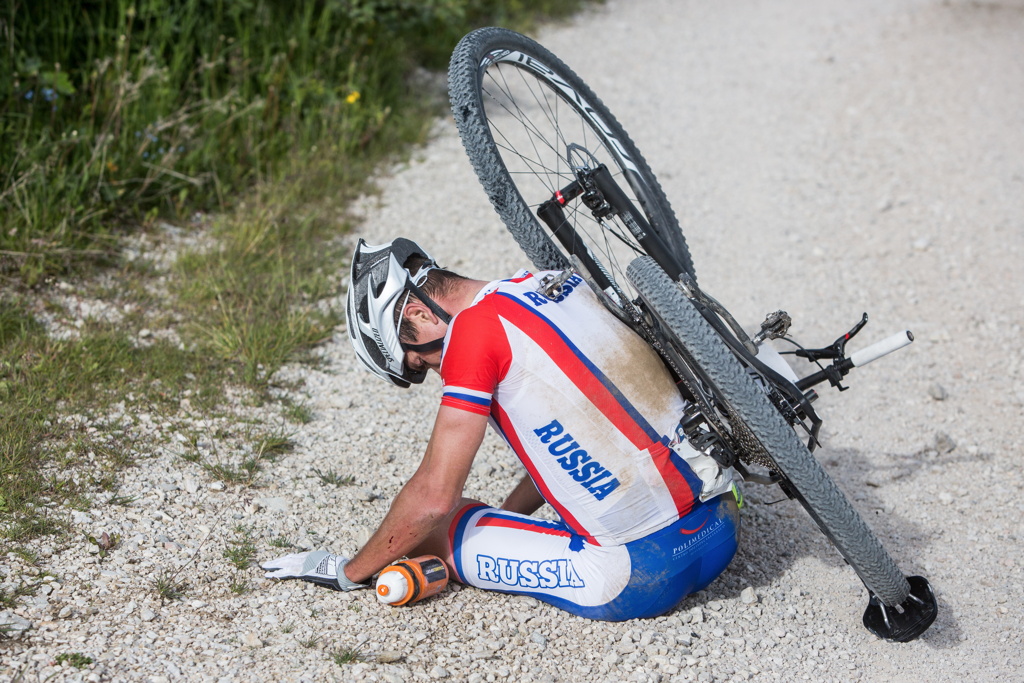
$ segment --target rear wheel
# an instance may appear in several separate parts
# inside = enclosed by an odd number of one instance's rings
[[[538,207],[576,179],[573,164],[605,165],[634,207],[640,207],[651,226],[684,269],[693,276],[693,264],[679,224],[657,180],[625,131],[588,86],[557,57],[529,38],[505,29],[485,28],[466,35],[455,49],[449,69],[449,89],[453,112],[465,149],[493,206],[528,257],[540,269],[565,269],[571,262],[565,246],[554,241],[535,215]],[[613,284],[626,291],[617,301],[624,307],[634,296],[624,272],[630,262],[645,251],[618,217],[599,219],[580,202],[565,205],[565,216],[571,227],[572,243],[583,242]],[[603,281],[593,273],[582,272],[593,281]]]
[[[721,423],[722,437],[732,442],[741,460],[768,461],[784,479],[788,487],[821,529],[855,570],[873,595],[889,606],[901,605],[907,598],[911,588],[893,559],[768,397],[753,381],[745,368],[714,329],[679,288],[650,257],[640,257],[628,267],[628,276],[640,294],[645,309],[652,317],[656,335],[677,354],[686,371],[696,380],[697,389],[714,407],[714,418]]]

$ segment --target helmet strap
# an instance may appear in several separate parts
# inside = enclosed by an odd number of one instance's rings
[[[401,346],[404,351],[411,351],[424,354],[431,353],[441,350],[443,348],[444,340],[443,336],[432,341],[421,344],[411,344],[403,342],[400,342]]]
[[[422,291],[422,289],[410,280],[407,284],[407,288],[413,292],[419,300],[423,303],[446,324],[450,324],[451,316],[432,299]]]

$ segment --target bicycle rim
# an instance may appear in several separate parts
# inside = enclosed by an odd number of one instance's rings
[[[643,211],[654,229],[692,274],[692,263],[678,224],[656,180],[630,139],[600,101],[572,71],[540,46],[514,32],[485,28],[466,37],[454,54],[449,78],[453,107],[465,147],[494,206],[517,240],[538,268],[563,268],[570,260],[561,245],[556,245],[536,218],[536,208],[575,179],[568,148],[578,144],[587,154],[577,152],[573,159],[605,164],[632,203]],[[566,218],[580,239],[630,300],[636,296],[624,272],[635,256],[645,253],[628,229],[616,218],[598,220],[579,200],[564,207]]]

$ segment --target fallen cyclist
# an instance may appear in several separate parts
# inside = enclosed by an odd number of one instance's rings
[[[322,551],[293,554],[262,564],[270,578],[305,580],[348,591],[369,586],[371,576],[403,556],[436,555],[445,561],[453,578],[478,588],[528,595],[583,617],[614,621],[661,615],[714,580],[729,565],[737,547],[739,524],[737,497],[730,470],[722,471],[714,460],[690,447],[677,429],[686,405],[657,354],[637,335],[608,312],[580,276],[572,276],[549,296],[541,282],[558,274],[520,272],[508,280],[472,280],[443,269],[416,243],[400,238],[378,247],[359,242],[354,255],[347,307],[348,329],[357,355],[370,370],[399,388],[422,382],[431,368],[442,376],[443,397],[421,465],[399,493],[377,531],[352,559]],[[498,509],[461,495],[489,421],[517,455],[527,472]],[[530,516],[546,502],[560,517],[556,522]]]

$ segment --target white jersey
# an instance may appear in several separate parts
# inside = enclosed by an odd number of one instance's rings
[[[540,492],[571,530],[593,545],[620,545],[655,532],[687,514],[707,488],[689,462],[707,478],[722,480],[715,462],[683,443],[670,447],[685,405],[658,355],[642,339],[608,312],[581,277],[573,276],[565,284],[561,295],[553,300],[538,292],[539,280],[550,273],[523,273],[512,279],[492,282],[479,293],[471,306],[452,319],[446,338],[440,371],[444,387],[443,405],[488,415],[492,424],[517,454]],[[717,481],[716,487],[728,491],[729,481]]]

